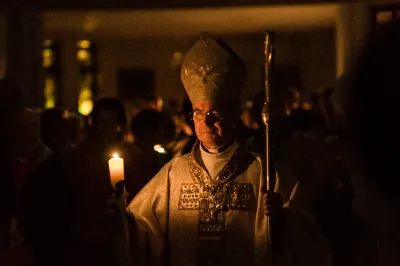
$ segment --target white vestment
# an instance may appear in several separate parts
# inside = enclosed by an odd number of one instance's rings
[[[233,177],[231,181],[235,184],[244,185],[251,188],[250,192],[248,209],[224,209],[225,225],[221,239],[208,242],[203,240],[199,240],[199,209],[185,209],[186,205],[182,205],[182,197],[192,197],[182,193],[188,186],[199,184],[190,168],[191,156],[201,168],[200,175],[215,175],[214,170],[225,166],[215,166],[210,170],[213,155],[216,159],[215,162],[225,164],[233,154],[231,147],[219,154],[207,154],[203,163],[204,150],[200,151],[200,145],[196,145],[192,153],[175,158],[163,167],[157,175],[141,190],[128,206],[127,211],[134,219],[138,231],[136,235],[136,245],[133,260],[143,265],[214,265],[212,261],[208,264],[202,261],[203,251],[209,248],[211,253],[219,257],[219,265],[267,265],[266,217],[264,213],[264,205],[261,191],[264,184],[264,176],[263,167],[265,163],[263,157],[249,152],[250,160],[239,162],[244,165],[244,170]],[[300,266],[320,266],[331,265],[330,253],[326,241],[316,223],[303,216],[285,208],[282,223],[282,241],[284,248],[279,260],[281,265]],[[225,161],[224,154],[228,157]]]

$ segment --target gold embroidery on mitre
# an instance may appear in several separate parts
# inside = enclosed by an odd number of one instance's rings
[[[224,99],[228,98],[237,99],[239,97],[246,74],[245,68],[238,57],[233,55],[228,51],[226,46],[222,45],[220,39],[207,35],[203,35],[199,41],[193,45],[187,54],[182,64],[181,79],[187,93],[192,103],[198,100],[205,99],[213,101],[223,97]]]
[[[189,78],[191,78],[195,81],[199,79],[200,79],[202,83],[210,82],[214,84],[215,85],[217,85],[215,81],[220,75],[221,74],[217,72],[213,72],[218,65],[213,65],[211,66],[207,64],[202,65],[198,66],[195,62],[192,62],[193,66],[193,71],[189,74]]]
[[[190,80],[190,83],[187,83],[188,92],[189,96],[192,100],[201,99],[211,99],[215,97],[215,93],[218,88],[222,85],[220,79],[221,75],[220,70],[220,65],[214,62],[208,62],[202,58],[198,58],[191,61],[191,68],[186,65],[184,67],[184,73],[186,76],[186,80]]]

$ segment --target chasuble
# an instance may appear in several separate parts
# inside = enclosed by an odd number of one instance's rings
[[[128,206],[127,210],[135,222],[137,231],[135,235],[133,260],[142,265],[266,265],[267,244],[266,239],[266,220],[261,189],[264,184],[264,158],[251,152],[244,145],[236,143],[221,153],[207,155],[198,142],[190,154],[177,157],[163,167],[160,171],[139,193]],[[330,265],[330,254],[319,227],[309,218],[285,208],[282,223],[282,237],[283,248],[280,265]],[[210,169],[214,156],[216,165]],[[216,169],[220,171],[215,175]]]

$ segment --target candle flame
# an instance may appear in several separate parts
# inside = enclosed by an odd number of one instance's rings
[[[115,159],[119,158],[119,156],[116,152],[115,154],[114,152],[113,157]]]

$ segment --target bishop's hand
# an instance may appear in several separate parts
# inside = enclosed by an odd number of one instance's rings
[[[277,216],[281,214],[283,209],[283,199],[281,194],[274,192],[270,191],[266,191],[265,188],[262,188],[264,208],[264,214],[267,216]]]

